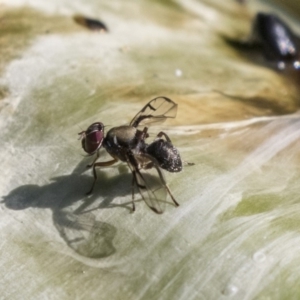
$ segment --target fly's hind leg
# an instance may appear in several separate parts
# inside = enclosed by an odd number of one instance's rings
[[[115,158],[112,160],[104,162],[100,162],[96,163],[94,162],[92,166],[93,166],[93,172],[94,180],[91,188],[86,194],[86,195],[90,195],[92,192],[94,188],[97,178],[96,167],[105,167],[110,166],[117,162],[119,160]]]
[[[184,164],[190,166],[196,165],[194,164],[196,163],[192,163],[185,161],[183,161]]]
[[[172,144],[171,140],[167,134],[164,132],[162,131],[158,133],[156,137],[156,140],[160,138],[165,137],[166,141],[167,141]]]
[[[161,181],[164,187],[167,191],[175,205],[176,206],[177,206],[178,208],[179,204],[175,199],[164,178],[163,174],[161,170],[158,166],[154,165],[154,166],[157,171]]]
[[[136,172],[138,172],[138,170],[135,170],[131,169],[132,173],[132,201],[132,212],[136,211],[135,210],[135,205],[134,200],[135,196],[133,195],[135,195],[134,190],[135,184],[136,184],[138,188],[146,189],[146,187],[138,183]]]
[[[165,137],[166,141],[172,144],[171,140],[167,134],[161,131],[161,132],[158,133],[156,139],[156,140],[160,138]],[[191,166],[196,164],[194,163],[192,163],[184,161],[182,162],[186,165],[187,165]]]
[[[136,211],[135,210],[135,202],[134,204],[135,193],[134,189],[136,180],[135,177],[135,173],[132,173],[133,177],[132,175],[132,212]],[[134,170],[133,172],[135,172]]]

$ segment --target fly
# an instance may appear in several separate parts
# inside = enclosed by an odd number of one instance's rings
[[[92,167],[94,180],[90,190],[87,194],[91,194],[94,188],[97,178],[96,168],[110,166],[120,160],[127,164],[132,173],[132,210],[135,211],[134,192],[136,186],[141,196],[146,203],[154,212],[159,214],[163,213],[163,200],[161,196],[162,192],[170,196],[175,206],[179,206],[168,186],[164,177],[162,169],[171,172],[180,172],[182,169],[182,162],[178,149],[172,145],[171,140],[165,132],[159,132],[153,142],[149,144],[145,141],[149,136],[147,126],[154,123],[158,124],[163,122],[169,118],[175,118],[177,113],[177,104],[167,97],[158,97],[153,99],[141,109],[141,111],[133,118],[129,124],[111,128],[105,136],[104,125],[100,122],[96,122],[90,125],[87,130],[79,133],[83,149],[90,155],[95,155],[95,160],[87,167]],[[102,147],[109,153],[112,159],[104,162],[97,162]],[[149,170],[155,171],[157,181],[153,184],[153,177],[148,174]]]

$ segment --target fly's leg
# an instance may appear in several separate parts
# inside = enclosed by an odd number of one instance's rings
[[[148,131],[148,127],[144,127],[143,131],[142,132],[142,137],[141,137],[143,140],[149,137],[149,134],[147,133]]]
[[[86,166],[88,168],[92,167],[96,162],[98,160],[99,156],[99,151],[98,153],[97,151],[96,156],[92,163]]]
[[[182,162],[186,165],[187,165],[191,166],[196,164],[194,163],[192,163],[185,161]]]
[[[138,130],[137,132],[138,132],[136,136],[136,137],[140,143],[141,140],[142,141],[143,141],[147,138],[149,137],[148,130],[148,128],[146,127],[144,127],[143,131]]]
[[[179,204],[175,199],[170,190],[169,187],[168,187],[163,175],[161,170],[158,166],[154,165],[154,166],[156,169],[163,185],[167,191],[175,205],[175,206],[179,206]]]
[[[168,142],[172,144],[171,140],[167,134],[161,131],[161,132],[158,133],[156,137],[156,139],[158,139],[164,137],[165,137],[165,138]]]
[[[135,195],[134,196],[135,192],[134,190],[135,184],[135,183],[138,184],[137,181],[136,176],[136,172],[129,162],[130,159],[127,156],[127,160],[126,158],[129,167],[132,173],[132,212],[136,211],[135,210],[135,205],[134,201]]]
[[[136,211],[135,210],[135,205],[134,201],[135,195],[134,187],[136,179],[135,181],[135,171],[133,171],[132,184],[132,212]]]
[[[138,168],[138,166],[135,160],[132,155],[128,153],[127,160],[128,165],[132,173],[132,208],[132,212],[136,211],[135,210],[135,206],[134,199],[135,198],[134,193],[134,191],[135,183],[139,190],[141,187],[142,189],[146,189],[146,187],[139,184],[136,173],[139,173]]]
[[[132,177],[133,175],[132,180],[132,212],[136,211],[135,210],[135,206],[134,199],[135,198],[134,193],[134,188],[135,184],[136,184],[138,188],[143,188],[143,189],[147,188],[145,186],[141,186],[138,182],[136,175],[136,173],[137,171],[133,169],[130,166],[130,168],[132,172]]]
[[[90,195],[92,192],[94,188],[97,178],[96,167],[105,167],[110,166],[117,162],[119,160],[115,158],[114,159],[109,161],[103,162],[93,163],[93,173],[94,179],[91,189],[86,194],[86,195]]]

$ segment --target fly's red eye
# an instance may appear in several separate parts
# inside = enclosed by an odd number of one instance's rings
[[[84,138],[82,140],[82,146],[86,153],[92,154],[96,152],[101,146],[104,138],[104,128],[103,124],[99,122],[100,123],[94,123],[87,128],[89,129],[86,130]]]

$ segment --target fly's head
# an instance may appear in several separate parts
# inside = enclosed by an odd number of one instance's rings
[[[104,138],[104,127],[103,123],[99,122],[97,122],[92,124],[88,127],[86,131],[83,131],[79,133],[82,145],[83,150],[86,152],[90,155],[92,155],[100,149],[102,145]]]

